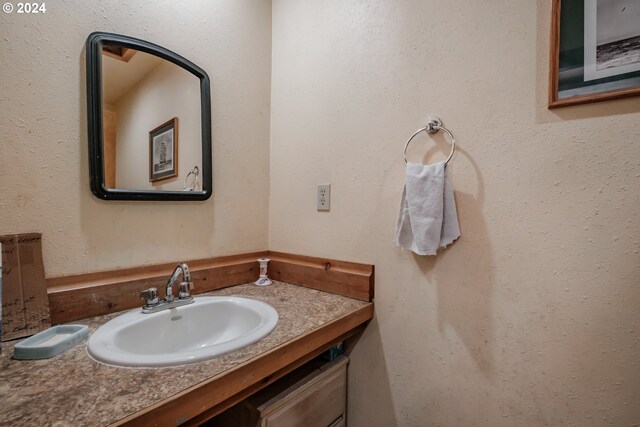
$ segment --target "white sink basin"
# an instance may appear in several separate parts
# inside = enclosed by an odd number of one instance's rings
[[[266,303],[246,298],[205,296],[194,298],[194,303],[150,314],[142,314],[140,308],[117,317],[106,323],[92,334],[88,343],[88,351],[96,360],[113,365],[135,367],[154,367],[178,365],[198,362],[245,347],[267,336],[275,327],[278,321],[278,315],[275,309]]]

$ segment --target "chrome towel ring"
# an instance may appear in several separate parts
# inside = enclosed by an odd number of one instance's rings
[[[189,172],[185,178],[183,189],[186,191],[192,191],[196,190],[199,186],[199,174],[200,174],[198,166],[196,165]],[[191,181],[191,184],[188,184],[189,178],[189,177],[193,175],[193,177]]]
[[[451,151],[448,157],[445,161],[445,166],[451,159],[455,151],[455,139],[452,133],[446,128],[442,126],[442,121],[437,117],[429,117],[427,125],[425,127],[418,130],[408,139],[404,147],[403,154],[404,160],[407,164],[406,152],[409,145],[413,138],[421,132],[425,132],[429,134],[434,134],[441,130],[445,132],[450,138],[451,147]]]

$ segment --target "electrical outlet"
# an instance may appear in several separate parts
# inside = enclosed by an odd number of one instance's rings
[[[331,186],[330,184],[321,184],[317,186],[317,211],[330,211],[330,206]]]

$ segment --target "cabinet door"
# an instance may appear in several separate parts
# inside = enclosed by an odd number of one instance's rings
[[[267,427],[329,427],[345,413],[346,407],[346,364],[340,369],[333,372],[321,381],[306,390],[263,419],[262,426]]]

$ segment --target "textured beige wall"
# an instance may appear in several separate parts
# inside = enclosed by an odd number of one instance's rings
[[[499,425],[627,425],[640,420],[640,245],[639,98],[552,111],[545,109],[550,1],[440,2],[431,1],[279,0],[274,1],[271,148],[269,155],[270,10],[268,1],[230,0],[189,2],[69,2],[49,4],[45,16],[0,15],[0,233],[44,231],[45,266],[49,276],[264,249],[267,244],[266,202],[270,190],[270,249],[376,263],[376,318],[355,348],[350,371],[350,426]],[[120,32],[153,41],[176,51],[203,67],[213,79],[214,197],[203,203],[163,203],[101,202],[90,195],[88,184],[83,42],[92,30]],[[436,259],[415,257],[394,247],[393,235],[403,178],[402,147],[406,138],[430,114],[439,114],[458,137],[460,147],[450,169],[464,237]],[[315,184],[332,182],[332,212],[315,211]],[[411,153],[429,152],[441,157],[424,138]]]
[[[267,210],[268,200],[271,1],[239,0],[91,2],[75,1],[48,3],[45,15],[0,15],[0,233],[43,231],[44,259],[47,277],[60,275],[261,250],[267,248]],[[213,149],[213,197],[205,202],[104,202],[92,196],[89,189],[86,118],[84,44],[89,33],[98,30],[125,34],[155,42],[179,53],[205,69],[211,78]]]
[[[147,75],[116,102],[117,123],[116,144],[116,188],[152,190],[164,190],[183,191],[186,176],[196,165],[202,171],[200,80],[194,75],[172,63],[165,61]],[[178,176],[154,182],[149,181],[149,132],[175,117],[178,118],[177,132],[178,136]]]
[[[631,425],[640,420],[640,98],[548,111],[546,105],[550,1],[456,1],[410,0],[275,0],[273,10],[273,49],[271,143],[270,249],[376,264],[376,317],[356,346],[350,368],[349,401],[350,426],[446,426]],[[452,161],[451,176],[456,192],[462,239],[436,258],[414,256],[395,247],[393,237],[403,182],[402,148],[407,137],[431,114],[438,114],[457,137],[460,148]],[[437,136],[437,146],[424,138],[415,143],[412,157],[429,152],[431,160],[443,158],[448,146]],[[332,183],[332,212],[315,212],[315,185]]]

